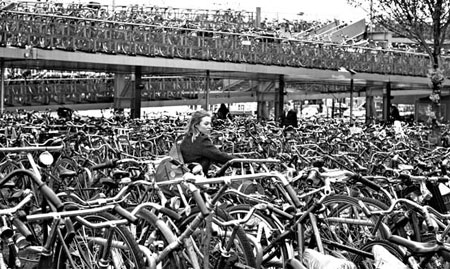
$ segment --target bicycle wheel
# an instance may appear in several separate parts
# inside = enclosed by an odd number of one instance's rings
[[[64,249],[63,245],[59,241],[55,249],[54,256],[54,269],[73,268],[67,255],[70,253],[71,257],[75,264],[75,268],[100,268],[101,263],[106,263],[108,268],[125,268],[129,269],[138,268],[144,268],[144,263],[143,254],[130,232],[125,226],[121,225],[109,228],[95,229],[83,225],[79,222],[75,221],[73,224],[75,232],[75,235],[70,242],[66,242],[68,246],[68,254]],[[83,218],[90,222],[98,223],[118,219],[106,212],[93,215],[83,216]],[[113,238],[111,247],[109,251],[107,261],[101,261],[101,256],[107,244],[107,239],[109,232],[113,232]]]
[[[150,211],[145,209],[140,209],[136,216],[141,219],[136,225],[132,225],[133,229],[130,229],[136,241],[140,245],[142,245],[158,256],[160,255],[160,250],[164,250],[168,245],[176,241],[176,237],[162,219],[158,217]],[[160,268],[175,269],[182,269],[184,267],[180,259],[183,256],[179,254],[179,250],[172,250],[161,262]]]
[[[403,261],[405,256],[399,247],[390,242],[385,240],[374,240],[376,241],[371,241],[360,247],[361,251],[365,252],[372,253],[373,247],[378,245],[384,248],[391,254],[400,261]],[[351,260],[358,268],[369,269],[373,269],[377,268],[375,262],[373,255],[369,256],[359,255],[356,254],[352,256]]]
[[[88,179],[86,174],[80,169],[80,165],[72,158],[63,157],[56,161],[51,170],[49,176],[51,181],[53,185],[53,189],[57,192],[65,191],[67,188],[71,188],[79,195],[83,198],[89,199],[89,196],[83,195],[83,191],[88,188]],[[64,170],[68,170],[73,171],[78,173],[73,176],[61,176],[61,174]]]
[[[209,252],[209,268],[232,268],[236,265],[246,267],[244,266],[255,267],[256,265],[255,256],[253,252],[253,248],[247,237],[243,228],[241,227],[237,227],[233,237],[232,226],[221,226],[220,223],[234,219],[221,208],[215,208],[217,209],[213,212],[211,228],[211,234],[206,234],[206,221],[202,222],[192,235],[193,242],[196,244],[196,248],[198,251],[199,260],[203,261],[205,257],[203,251],[208,243],[204,241],[207,236],[211,235],[208,248]],[[184,219],[178,226],[182,232],[190,225],[197,215],[193,213]],[[231,248],[225,253],[222,252],[227,244]],[[192,212],[198,212],[195,208]]]
[[[306,225],[307,229],[307,234],[311,235],[312,242],[316,244],[320,241],[324,244],[324,248],[331,252],[338,250],[346,256],[348,251],[341,252],[347,247],[357,249],[371,239],[377,234],[373,232],[375,222],[375,218],[367,218],[357,200],[362,199],[367,207],[371,210],[384,210],[389,207],[376,200],[364,197],[359,198],[337,195],[333,195],[325,198],[323,205],[323,209],[318,215],[318,227],[320,230],[320,239],[317,239],[317,235],[314,235],[312,229],[308,229],[309,225]]]
[[[271,218],[271,216],[267,215],[260,211],[255,211],[249,221],[242,224],[242,226],[246,233],[254,236],[261,245],[263,249],[282,233],[284,229],[283,224]],[[273,248],[268,249],[266,254],[264,252],[262,266],[265,268],[281,268],[289,258],[293,256],[292,247],[287,241],[281,241]],[[236,219],[242,219],[245,217],[252,207],[248,205],[243,204],[241,205],[232,206],[226,209],[230,216]]]

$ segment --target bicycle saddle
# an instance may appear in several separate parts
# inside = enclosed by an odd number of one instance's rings
[[[61,166],[58,167],[59,176],[62,177],[73,177],[77,175],[77,173],[76,172]]]

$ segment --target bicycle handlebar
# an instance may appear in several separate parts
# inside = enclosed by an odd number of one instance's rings
[[[377,184],[369,180],[368,178],[361,176],[357,175],[359,176],[354,176],[353,179],[354,179],[358,182],[362,183],[362,184],[367,186],[378,192],[383,191],[383,190],[380,185]]]
[[[426,182],[441,183],[445,183],[450,181],[450,177],[448,176],[417,176],[403,173],[399,175],[399,178],[404,179],[410,180],[416,182]]]
[[[138,165],[142,163],[132,158],[127,158],[125,159],[117,159],[107,160],[106,162],[98,164],[91,166],[92,171],[93,170],[96,170],[108,168],[113,168],[121,164],[129,163],[134,165]]]
[[[108,168],[112,168],[116,167],[118,159],[112,159],[114,160],[109,160],[103,163],[98,164],[91,166],[91,168],[92,170],[96,170]]]
[[[81,198],[75,194],[70,192],[69,193],[63,192],[59,193],[58,196],[68,196],[73,199],[75,199],[78,204],[82,206],[95,206],[107,204],[112,204],[120,202],[127,194],[132,188],[133,186],[140,185],[146,185],[154,188],[154,184],[150,182],[143,180],[137,180],[123,187],[115,196],[106,198],[100,198],[92,200],[86,201]]]
[[[257,204],[253,206],[252,206],[246,215],[241,219],[235,219],[227,221],[223,221],[215,220],[216,221],[222,226],[227,226],[240,225],[245,223],[248,222],[253,215],[256,210],[264,210],[268,208],[266,204]]]
[[[374,215],[387,215],[393,212],[395,208],[395,206],[399,203],[405,203],[418,209],[424,214],[425,221],[429,230],[432,231],[435,229],[434,224],[431,217],[427,207],[426,206],[422,206],[419,204],[411,200],[403,198],[399,198],[392,202],[391,206],[388,209],[384,210],[370,210],[361,199],[358,202],[362,209],[364,213],[367,217],[370,217]]]
[[[390,198],[392,197],[390,193],[383,188],[378,184],[370,180],[374,176],[363,176],[357,173],[352,172],[347,170],[329,170],[331,171],[320,172],[316,172],[315,175],[325,178],[325,182],[330,181],[331,184],[333,178],[334,179],[343,178],[348,179],[352,179],[363,184],[364,185],[378,192],[383,192],[386,196]]]
[[[114,210],[117,213],[128,220],[130,222],[133,224],[136,224],[138,220],[139,219],[130,212],[119,205],[115,205]]]
[[[146,202],[136,206],[131,213],[132,215],[136,215],[140,210],[146,207],[150,207],[155,209],[161,213],[162,213],[170,217],[170,218],[178,221],[179,220],[183,217],[181,215],[176,212],[163,206],[162,205],[150,202]]]

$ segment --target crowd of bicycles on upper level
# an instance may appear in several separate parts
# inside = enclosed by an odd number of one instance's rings
[[[12,9],[18,11],[80,18],[95,19],[118,22],[143,23],[143,24],[167,26],[171,27],[212,31],[262,35],[269,37],[287,37],[295,39],[297,35],[301,36],[302,40],[323,41],[327,41],[327,35],[321,36],[313,34],[320,28],[333,23],[337,26],[347,25],[346,21],[330,20],[323,21],[315,20],[293,19],[269,19],[266,17],[262,19],[259,25],[255,25],[255,12],[229,9],[212,10],[202,9],[193,9],[157,6],[141,5],[118,6],[112,7],[94,2],[90,2],[83,4],[74,2],[67,4],[56,2],[25,2],[13,4]],[[409,46],[398,45],[395,44],[391,47],[400,50],[410,50]],[[2,3],[4,8],[10,4],[7,1]],[[349,39],[344,43],[352,43],[353,39]]]
[[[248,27],[242,27],[243,30],[224,30],[222,24],[232,24],[224,12],[214,18],[214,12],[207,11],[212,26],[199,26],[195,29],[183,28],[187,20],[178,20],[166,15],[159,24],[151,24],[125,19],[104,20],[99,14],[94,18],[79,16],[60,15],[52,9],[48,9],[44,12],[29,10],[18,5],[12,5],[12,7],[6,6],[1,13],[0,20],[2,21],[0,39],[0,45],[26,48],[57,49],[98,53],[134,55],[218,61],[327,69],[336,69],[345,66],[359,72],[420,76],[424,76],[428,73],[429,57],[425,54],[407,52],[403,49],[395,50],[363,45],[359,46],[336,44],[322,41],[300,40],[289,37],[277,37],[277,31],[284,32],[288,29],[298,30],[302,27],[294,27],[288,23],[275,23],[270,25],[264,21],[263,28],[254,26],[253,18],[238,20],[240,24],[250,23]],[[248,17],[250,13],[229,11],[235,17]],[[81,9],[90,14],[101,9],[86,6]],[[126,18],[135,13],[128,12],[117,12]],[[448,60],[443,58],[443,69],[447,70]],[[315,23],[309,24],[303,28],[316,28]],[[135,14],[147,14],[143,11]],[[202,13],[197,10],[193,13]]]
[[[118,22],[141,23],[151,25],[169,26],[170,27],[216,31],[220,32],[268,34],[278,38],[282,32],[295,33],[307,32],[325,25],[330,22],[312,21],[308,21],[300,19],[291,20],[285,19],[281,20],[264,18],[261,22],[259,26],[255,26],[255,12],[249,11],[226,9],[215,10],[203,9],[177,8],[173,7],[142,5],[114,6],[102,5],[96,2],[80,3],[67,3],[51,2],[21,2],[16,4],[13,9],[17,11],[82,18],[95,19]],[[7,6],[9,2],[2,2],[3,6]]]

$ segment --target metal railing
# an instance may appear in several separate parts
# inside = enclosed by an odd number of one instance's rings
[[[60,105],[74,103],[112,103],[116,94],[114,90],[114,77],[106,77],[104,78],[61,78],[55,79],[51,78],[31,79],[9,79],[5,80],[5,106],[21,106],[58,104]],[[206,82],[205,78],[199,77],[145,77],[141,79],[144,87],[141,92],[143,101],[166,100],[193,99],[197,99],[201,93],[204,93],[206,88]],[[224,83],[222,79],[214,78],[210,78],[209,85],[210,89],[214,91],[220,90],[224,88]],[[126,89],[120,92],[126,96],[116,96],[120,98],[130,98],[132,91],[130,87],[133,87],[132,83],[126,83]]]
[[[276,37],[251,34],[242,34],[169,27],[145,24],[116,22],[94,19],[82,19],[74,17],[49,15],[39,15],[23,12],[3,12],[0,16],[0,45],[7,46],[23,47],[28,46],[45,49],[56,49],[74,51],[82,51],[96,53],[107,53],[188,59],[297,67],[328,69],[336,70],[343,65],[358,72],[414,76],[426,76],[429,66],[429,55],[407,52],[340,45],[328,43],[276,38]],[[443,63],[443,70],[449,70],[450,63],[449,58],[444,57]]]

